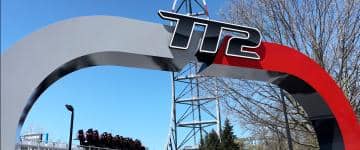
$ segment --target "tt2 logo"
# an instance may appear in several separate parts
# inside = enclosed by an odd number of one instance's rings
[[[200,48],[200,52],[215,54],[219,48],[219,44],[221,40],[221,36],[223,31],[233,32],[247,35],[244,37],[238,36],[234,36],[229,39],[227,45],[225,52],[226,55],[245,58],[259,60],[260,58],[259,54],[253,51],[247,51],[242,48],[256,48],[260,46],[261,40],[261,35],[258,29],[250,27],[243,26],[205,19],[183,15],[171,12],[159,10],[159,16],[164,19],[169,20],[176,21],[175,29],[169,47],[179,49],[187,50],[189,46],[190,41],[196,25],[205,27],[204,32],[202,36]]]

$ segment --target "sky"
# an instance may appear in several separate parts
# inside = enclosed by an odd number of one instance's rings
[[[171,97],[171,82],[169,73],[165,72],[150,70],[129,68],[116,66],[98,66],[84,69],[74,72],[62,78],[49,87],[39,98],[32,108],[24,124],[21,132],[38,131],[49,133],[49,139],[55,141],[67,142],[70,116],[70,113],[65,109],[64,105],[69,104],[73,105],[75,109],[74,131],[91,128],[97,129],[101,132],[109,132],[120,135],[140,139],[144,145],[154,150],[163,149],[167,139],[170,121]],[[104,15],[117,16],[159,23],[163,22],[157,15],[158,9],[169,10],[173,1],[169,0],[148,1],[150,0],[1,0],[1,53],[6,53],[6,49],[29,34],[50,24],[63,20],[79,16]],[[215,19],[219,19],[218,11],[225,5],[225,1],[217,0],[207,0],[211,18]]]

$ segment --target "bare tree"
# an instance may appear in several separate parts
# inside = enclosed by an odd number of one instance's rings
[[[264,40],[268,41],[275,42],[293,47],[304,53],[315,60],[336,80],[338,84],[344,91],[355,111],[360,115],[360,22],[360,0],[229,0],[226,9],[220,13],[226,21],[238,24],[253,26],[259,28],[262,33]]]
[[[334,79],[343,90],[357,114],[360,118],[360,25],[360,0],[228,0],[225,8],[220,12],[225,21],[237,24],[257,27],[262,33],[264,40],[278,43],[295,48],[317,61]],[[289,125],[291,132],[291,140],[294,144],[294,149],[317,149],[318,145],[315,134],[310,122],[307,117],[306,113],[298,103],[287,94],[284,107],[282,107],[280,89],[276,86],[264,83],[251,81],[236,80],[214,79],[221,85],[219,90],[224,100],[223,103],[227,111],[236,116],[240,124],[254,137],[260,140],[265,147],[271,149],[286,149],[286,125]],[[289,116],[288,123],[284,119],[284,110]],[[209,88],[209,85],[202,88]]]
[[[217,91],[217,96],[221,97],[224,108],[226,108],[225,112],[237,118],[242,128],[248,131],[251,135],[251,140],[260,142],[260,149],[285,149],[287,146],[286,138],[289,136],[286,133],[286,125],[288,125],[291,131],[291,135],[289,137],[293,144],[294,149],[314,149],[318,148],[318,144],[316,140],[316,136],[314,130],[311,125],[311,122],[309,121],[305,112],[299,104],[286,93],[287,100],[285,99],[286,112],[289,117],[287,123],[284,117],[284,111],[282,105],[280,89],[276,86],[267,83],[252,81],[214,78],[216,84],[220,85],[215,89],[211,89],[215,83],[207,82],[209,85],[205,85],[201,88],[205,88],[209,91]]]

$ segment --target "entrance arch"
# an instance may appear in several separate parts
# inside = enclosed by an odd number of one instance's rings
[[[190,42],[190,47],[186,51],[169,48],[169,44],[172,33],[169,27],[162,25],[117,17],[101,16],[90,16],[71,19],[54,24],[33,33],[10,48],[1,56],[1,149],[14,149],[17,135],[31,107],[42,92],[54,82],[69,73],[89,66],[108,65],[115,65],[171,71],[180,71],[189,61],[196,61],[197,40],[202,34],[195,32]],[[224,55],[224,51],[227,41],[223,43],[212,64],[203,69],[202,73],[209,75],[237,78],[243,78],[266,81],[276,84],[290,93],[303,106],[313,122],[321,149],[357,149],[360,136],[360,127],[348,101],[340,89],[328,74],[310,59],[293,49],[272,43],[262,43],[260,47],[256,49],[263,59],[259,60],[252,60]]]

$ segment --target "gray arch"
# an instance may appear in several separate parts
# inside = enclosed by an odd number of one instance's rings
[[[100,65],[116,65],[154,69],[176,71],[182,68],[186,63],[195,58],[192,50],[188,51],[171,50],[168,45],[171,34],[168,27],[158,24],[133,20],[119,17],[101,16],[90,16],[88,17],[82,17],[66,20],[49,26],[33,33],[17,43],[1,55],[1,149],[7,150],[14,149],[16,139],[19,129],[23,123],[28,112],[38,96],[50,85],[58,79],[70,72],[89,66]],[[195,50],[195,47],[190,48]]]

